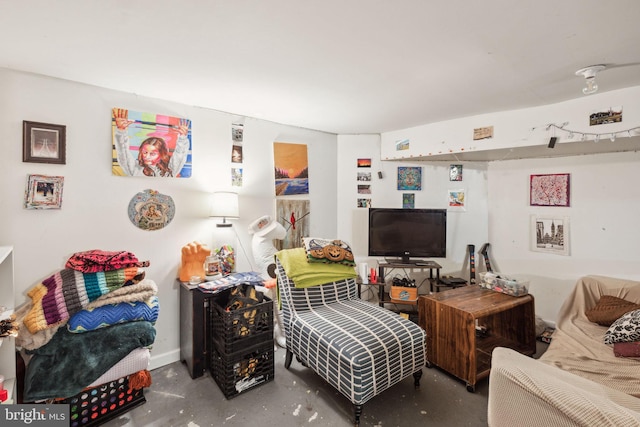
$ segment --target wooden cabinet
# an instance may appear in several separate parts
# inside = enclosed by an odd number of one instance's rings
[[[13,248],[8,246],[0,246],[0,306],[2,306],[2,312],[0,312],[0,319],[7,319],[12,315],[15,307],[14,284],[13,255]],[[0,374],[5,377],[4,386],[8,393],[8,399],[3,403],[7,404],[14,403],[16,387],[16,365],[15,338],[11,336],[0,338]]]
[[[536,352],[535,333],[535,316],[534,299],[532,295],[515,297],[472,285],[423,296],[418,298],[419,325],[425,329],[427,337],[427,354],[428,366],[432,363],[466,382],[468,391],[474,391],[476,382],[489,374],[493,349],[498,346],[511,348],[527,355],[532,355]]]
[[[209,352],[207,335],[208,323],[208,306],[212,295],[204,293],[198,289],[198,285],[191,285],[188,283],[180,282],[180,349],[181,359],[186,363],[189,373],[192,378],[200,377],[208,367]]]

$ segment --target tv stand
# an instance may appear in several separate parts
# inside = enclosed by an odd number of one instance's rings
[[[406,269],[429,270],[430,293],[434,291],[434,285],[438,285],[440,282],[440,270],[442,267],[437,262],[429,260],[411,260],[407,263],[404,263],[402,259],[391,260],[390,259],[378,264],[378,283],[379,303],[380,306],[384,306],[385,303],[391,303],[390,297],[386,294],[384,289],[386,273],[386,270],[401,269]],[[416,302],[407,302],[406,304],[416,305]],[[400,304],[405,304],[394,301],[393,303]]]
[[[385,262],[378,265],[383,265],[388,268],[403,268],[401,267],[410,268],[424,267],[429,268],[441,268],[437,262],[429,260],[414,259],[396,258],[385,258]]]

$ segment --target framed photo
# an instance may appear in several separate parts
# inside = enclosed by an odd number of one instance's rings
[[[61,209],[64,177],[60,176],[28,175],[27,186],[25,192],[25,198],[24,207],[27,209]]]
[[[531,251],[543,252],[560,255],[569,255],[569,217],[565,216],[545,216],[531,215],[530,223],[531,237],[530,235]]]
[[[23,121],[23,162],[61,164],[65,164],[66,160],[66,126],[28,121]]]
[[[570,174],[564,173],[561,174],[530,175],[530,206],[545,206],[570,207]]]

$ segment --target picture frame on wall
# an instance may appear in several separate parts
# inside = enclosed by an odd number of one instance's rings
[[[23,162],[37,163],[66,164],[66,126],[62,125],[28,121],[23,121]]]
[[[418,191],[422,189],[422,167],[406,167],[402,166],[397,168],[397,189],[401,191],[406,190],[418,190]]]
[[[465,193],[466,193],[465,189],[461,188],[462,189],[449,189],[447,194],[448,199],[447,201],[448,205],[447,210],[452,211],[466,212],[466,200]]]
[[[570,252],[569,245],[570,243],[569,216],[551,216],[531,215],[530,220],[530,250],[537,252],[543,252],[552,254],[569,256]]]
[[[25,192],[24,208],[28,209],[61,209],[63,189],[64,177],[60,176],[52,176],[33,174],[28,175],[27,184]]]
[[[557,174],[550,174],[530,175],[530,206],[565,207],[570,207],[570,173],[559,173]]]
[[[402,196],[402,207],[405,209],[414,209],[415,207],[415,194],[413,193],[403,193]]]

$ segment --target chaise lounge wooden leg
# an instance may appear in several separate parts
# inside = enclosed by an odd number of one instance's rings
[[[354,412],[355,416],[354,427],[359,427],[360,419],[362,413],[363,407],[363,405],[361,404],[354,404]]]
[[[292,351],[288,349],[286,351],[285,361],[284,365],[286,369],[289,369],[292,361],[293,355]]]
[[[420,387],[420,380],[422,376],[422,370],[420,370],[413,373],[414,380],[414,387],[415,389],[419,389]]]

